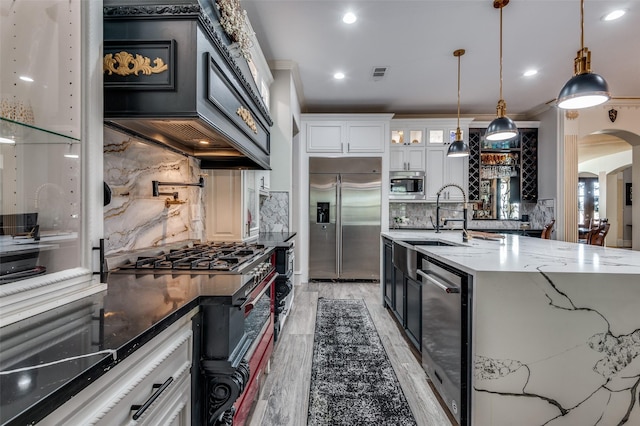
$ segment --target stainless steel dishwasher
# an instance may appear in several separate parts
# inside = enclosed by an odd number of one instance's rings
[[[422,365],[443,400],[460,425],[467,425],[470,407],[470,394],[468,386],[470,382],[470,310],[470,285],[471,278],[468,274],[436,260],[427,257],[422,259],[421,268],[417,272],[422,282]]]

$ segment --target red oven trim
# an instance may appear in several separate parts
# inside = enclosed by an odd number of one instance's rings
[[[271,301],[270,318],[265,331],[249,362],[250,379],[243,393],[239,396],[234,405],[236,409],[233,419],[234,426],[243,426],[246,422],[256,397],[259,392],[261,383],[261,378],[273,351],[274,341],[274,314],[275,292],[275,280],[271,282]]]
[[[245,317],[246,318],[254,307],[254,303],[261,297],[262,293],[266,291],[266,286],[273,286],[273,283],[270,281],[275,281],[275,277],[277,273],[274,268],[251,292],[248,296],[247,299],[243,304]],[[273,293],[271,296],[272,302],[271,300],[272,306],[273,304]],[[273,313],[273,307],[272,308]]]

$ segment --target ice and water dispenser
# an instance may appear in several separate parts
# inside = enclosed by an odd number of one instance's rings
[[[328,202],[318,202],[317,205],[317,212],[316,223],[321,224],[326,224],[330,223],[330,203]]]

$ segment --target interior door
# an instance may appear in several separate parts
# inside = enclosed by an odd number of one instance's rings
[[[341,175],[341,211],[340,215],[341,231],[341,253],[340,278],[351,279],[373,279],[378,280],[380,276],[380,227],[381,203],[381,175],[376,173],[347,173]]]
[[[338,270],[337,261],[338,257],[337,246],[337,188],[338,176],[334,174],[318,173],[311,173],[309,179],[309,197],[310,201],[309,216],[309,278],[338,278]]]

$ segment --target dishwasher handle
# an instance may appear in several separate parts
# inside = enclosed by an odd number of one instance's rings
[[[424,278],[426,282],[430,282],[434,284],[439,288],[447,293],[455,294],[456,293],[460,293],[460,288],[456,286],[438,280],[432,275],[428,274],[421,270],[417,270],[417,274]]]

